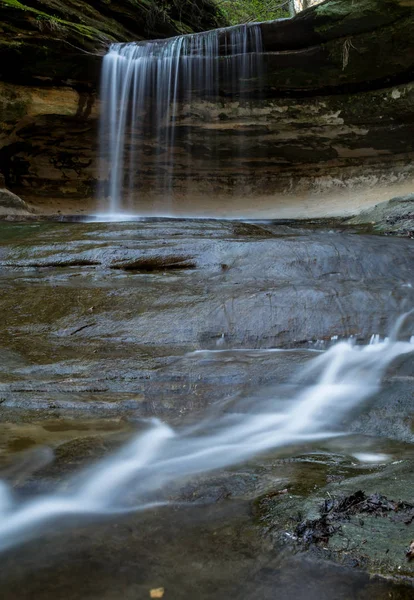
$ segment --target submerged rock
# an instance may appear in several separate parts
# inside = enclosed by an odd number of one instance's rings
[[[369,555],[376,548],[378,557],[383,556],[389,563],[397,558],[397,563],[394,567],[396,573],[402,570],[402,555],[404,548],[406,533],[398,525],[411,525],[414,520],[414,505],[403,501],[391,501],[386,497],[376,493],[367,495],[361,489],[351,495],[336,497],[331,496],[325,500],[320,509],[320,517],[313,520],[305,520],[296,527],[295,533],[298,540],[308,548],[314,545],[329,552],[342,554],[341,558],[354,566],[368,567]],[[395,547],[397,556],[393,557],[389,555],[391,544]],[[384,519],[380,524],[377,519]],[[349,542],[342,546],[342,541]],[[393,529],[397,531],[392,536]],[[400,556],[398,556],[398,546],[400,551]]]

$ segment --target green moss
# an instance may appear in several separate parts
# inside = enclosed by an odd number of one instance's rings
[[[3,120],[6,122],[11,122],[13,123],[23,118],[27,113],[28,102],[23,101],[25,100],[19,100],[21,101],[16,101],[6,106],[2,105],[2,110]]]
[[[17,0],[0,0],[1,3],[23,11],[28,12],[35,15],[37,21],[46,21],[69,29],[91,39],[103,39],[115,41],[113,37],[103,33],[99,30],[93,27],[82,24],[73,23],[73,22],[65,20],[55,15],[51,15],[37,9],[24,5]]]
[[[192,33],[192,31],[191,27],[179,21],[173,19],[172,22],[176,28],[179,33],[180,31],[180,34],[187,34]]]
[[[330,0],[329,2],[325,2],[317,6],[315,10],[318,16],[339,19],[350,17],[354,19],[358,19],[365,15],[372,14],[376,14],[395,15],[403,12],[399,4],[394,0],[378,0],[374,2],[371,0],[359,0],[353,3],[348,0]]]
[[[23,10],[28,10],[28,7],[25,6],[16,0],[1,0],[1,3],[4,4],[8,5],[15,8]]]
[[[23,42],[18,41],[0,40],[0,49],[16,49],[23,48],[24,44]]]
[[[214,0],[163,0],[162,4],[151,0],[124,0],[117,2],[101,0],[97,2],[86,2],[82,0],[75,2],[66,3],[62,0],[26,0],[4,0],[0,0],[0,6],[5,12],[4,20],[12,39],[14,32],[10,30],[10,25],[15,26],[17,35],[25,39],[28,45],[35,43],[39,36],[32,37],[32,31],[37,29],[43,37],[66,43],[87,51],[99,51],[102,45],[118,41],[124,42],[149,38],[160,38],[200,31],[224,25]]]
[[[358,0],[358,3],[354,5],[348,1],[344,3],[344,0],[332,0],[328,3],[323,3],[317,6],[315,10],[318,16],[338,18],[344,18],[350,15],[360,15],[367,6],[372,12],[372,0]]]
[[[323,36],[334,30],[345,23],[364,21],[368,23],[364,28],[364,30],[374,29],[380,26],[392,22],[405,13],[407,13],[407,9],[402,7],[393,0],[379,0],[375,3],[371,0],[358,0],[358,2],[350,3],[349,0],[330,0],[329,2],[318,5],[315,9],[317,16],[323,20],[321,25],[315,27],[315,31]]]

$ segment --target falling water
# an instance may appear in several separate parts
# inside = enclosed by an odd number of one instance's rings
[[[346,421],[350,419],[353,410],[378,391],[384,372],[394,359],[414,351],[412,341],[398,341],[395,333],[390,337],[365,346],[358,346],[349,342],[339,342],[309,362],[294,381],[299,388],[294,397],[277,395],[274,389],[247,399],[240,399],[232,404],[224,403],[214,407],[214,411],[193,426],[176,430],[157,420],[153,420],[145,432],[138,435],[113,455],[98,462],[65,483],[65,487],[47,495],[22,502],[14,497],[12,491],[6,483],[0,481],[0,546],[2,550],[30,539],[41,533],[51,521],[63,525],[63,518],[72,515],[105,515],[145,509],[163,502],[163,493],[168,484],[180,482],[185,478],[240,463],[261,453],[290,445],[339,435]]]
[[[170,204],[173,190],[175,145],[180,107],[185,103],[190,106],[194,94],[201,98],[218,97],[223,83],[233,96],[239,97],[248,93],[248,79],[261,77],[261,28],[257,23],[198,34],[146,42],[111,45],[103,62],[101,88],[103,107],[100,126],[101,184],[99,192],[100,198],[104,199],[103,212],[115,215],[139,211],[139,197],[143,190],[144,168],[142,159],[144,154],[152,156],[151,167],[154,183],[152,193],[162,199],[162,206],[153,207],[158,211],[171,212]],[[190,162],[192,148],[191,135],[189,131],[184,143]]]

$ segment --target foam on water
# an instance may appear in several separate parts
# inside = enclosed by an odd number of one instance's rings
[[[390,461],[391,457],[389,455],[382,453],[373,453],[361,452],[359,453],[354,453],[352,456],[356,458],[359,461],[363,463],[374,464],[382,464]]]
[[[175,430],[156,419],[152,420],[145,431],[139,434],[117,452],[89,467],[67,482],[65,488],[70,491],[58,491],[22,502],[15,499],[11,488],[0,481],[0,546],[2,550],[32,538],[42,532],[50,522],[64,526],[64,518],[73,515],[105,515],[145,509],[163,502],[162,491],[170,484],[179,482],[185,478],[241,463],[261,453],[294,444],[340,435],[339,425],[353,410],[378,391],[383,373],[393,360],[414,351],[413,342],[397,340],[397,330],[390,337],[365,346],[360,346],[347,342],[339,342],[308,362],[295,381],[299,389],[294,398],[277,396],[276,391],[237,401],[230,406],[227,402],[219,403],[213,412],[190,427]],[[404,322],[405,316],[398,321],[398,327]]]

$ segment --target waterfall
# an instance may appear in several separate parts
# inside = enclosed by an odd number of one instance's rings
[[[245,97],[249,90],[249,79],[260,79],[262,42],[260,25],[251,24],[162,40],[111,45],[103,61],[101,84],[101,97],[103,106],[100,125],[100,173],[99,202],[104,212],[114,215],[140,212],[139,199],[145,188],[143,156],[151,156],[150,165],[152,186],[149,192],[160,200],[153,207],[153,212],[171,213],[174,182],[175,143],[179,127],[180,108],[185,104],[190,107],[193,98],[218,98],[224,85],[226,94],[236,98]],[[185,134],[179,145],[185,148],[186,171],[191,170],[192,146],[190,128],[183,127],[180,135]]]
[[[397,341],[396,331],[384,341],[374,337],[371,344],[358,346],[349,342],[338,342],[327,351],[309,361],[293,381],[297,391],[284,397],[278,388],[265,390],[245,399],[239,398],[231,404],[227,401],[217,404],[212,412],[193,426],[174,430],[166,424],[154,419],[143,433],[138,434],[117,452],[93,465],[67,482],[64,487],[48,494],[21,501],[15,497],[10,486],[0,480],[0,551],[40,535],[51,522],[61,527],[65,524],[64,518],[74,515],[106,515],[146,509],[166,502],[164,493],[172,483],[176,484],[186,478],[240,463],[264,452],[339,435],[345,421],[349,421],[352,411],[378,391],[385,370],[395,358],[414,352],[412,341]],[[401,327],[406,315],[396,325]]]

